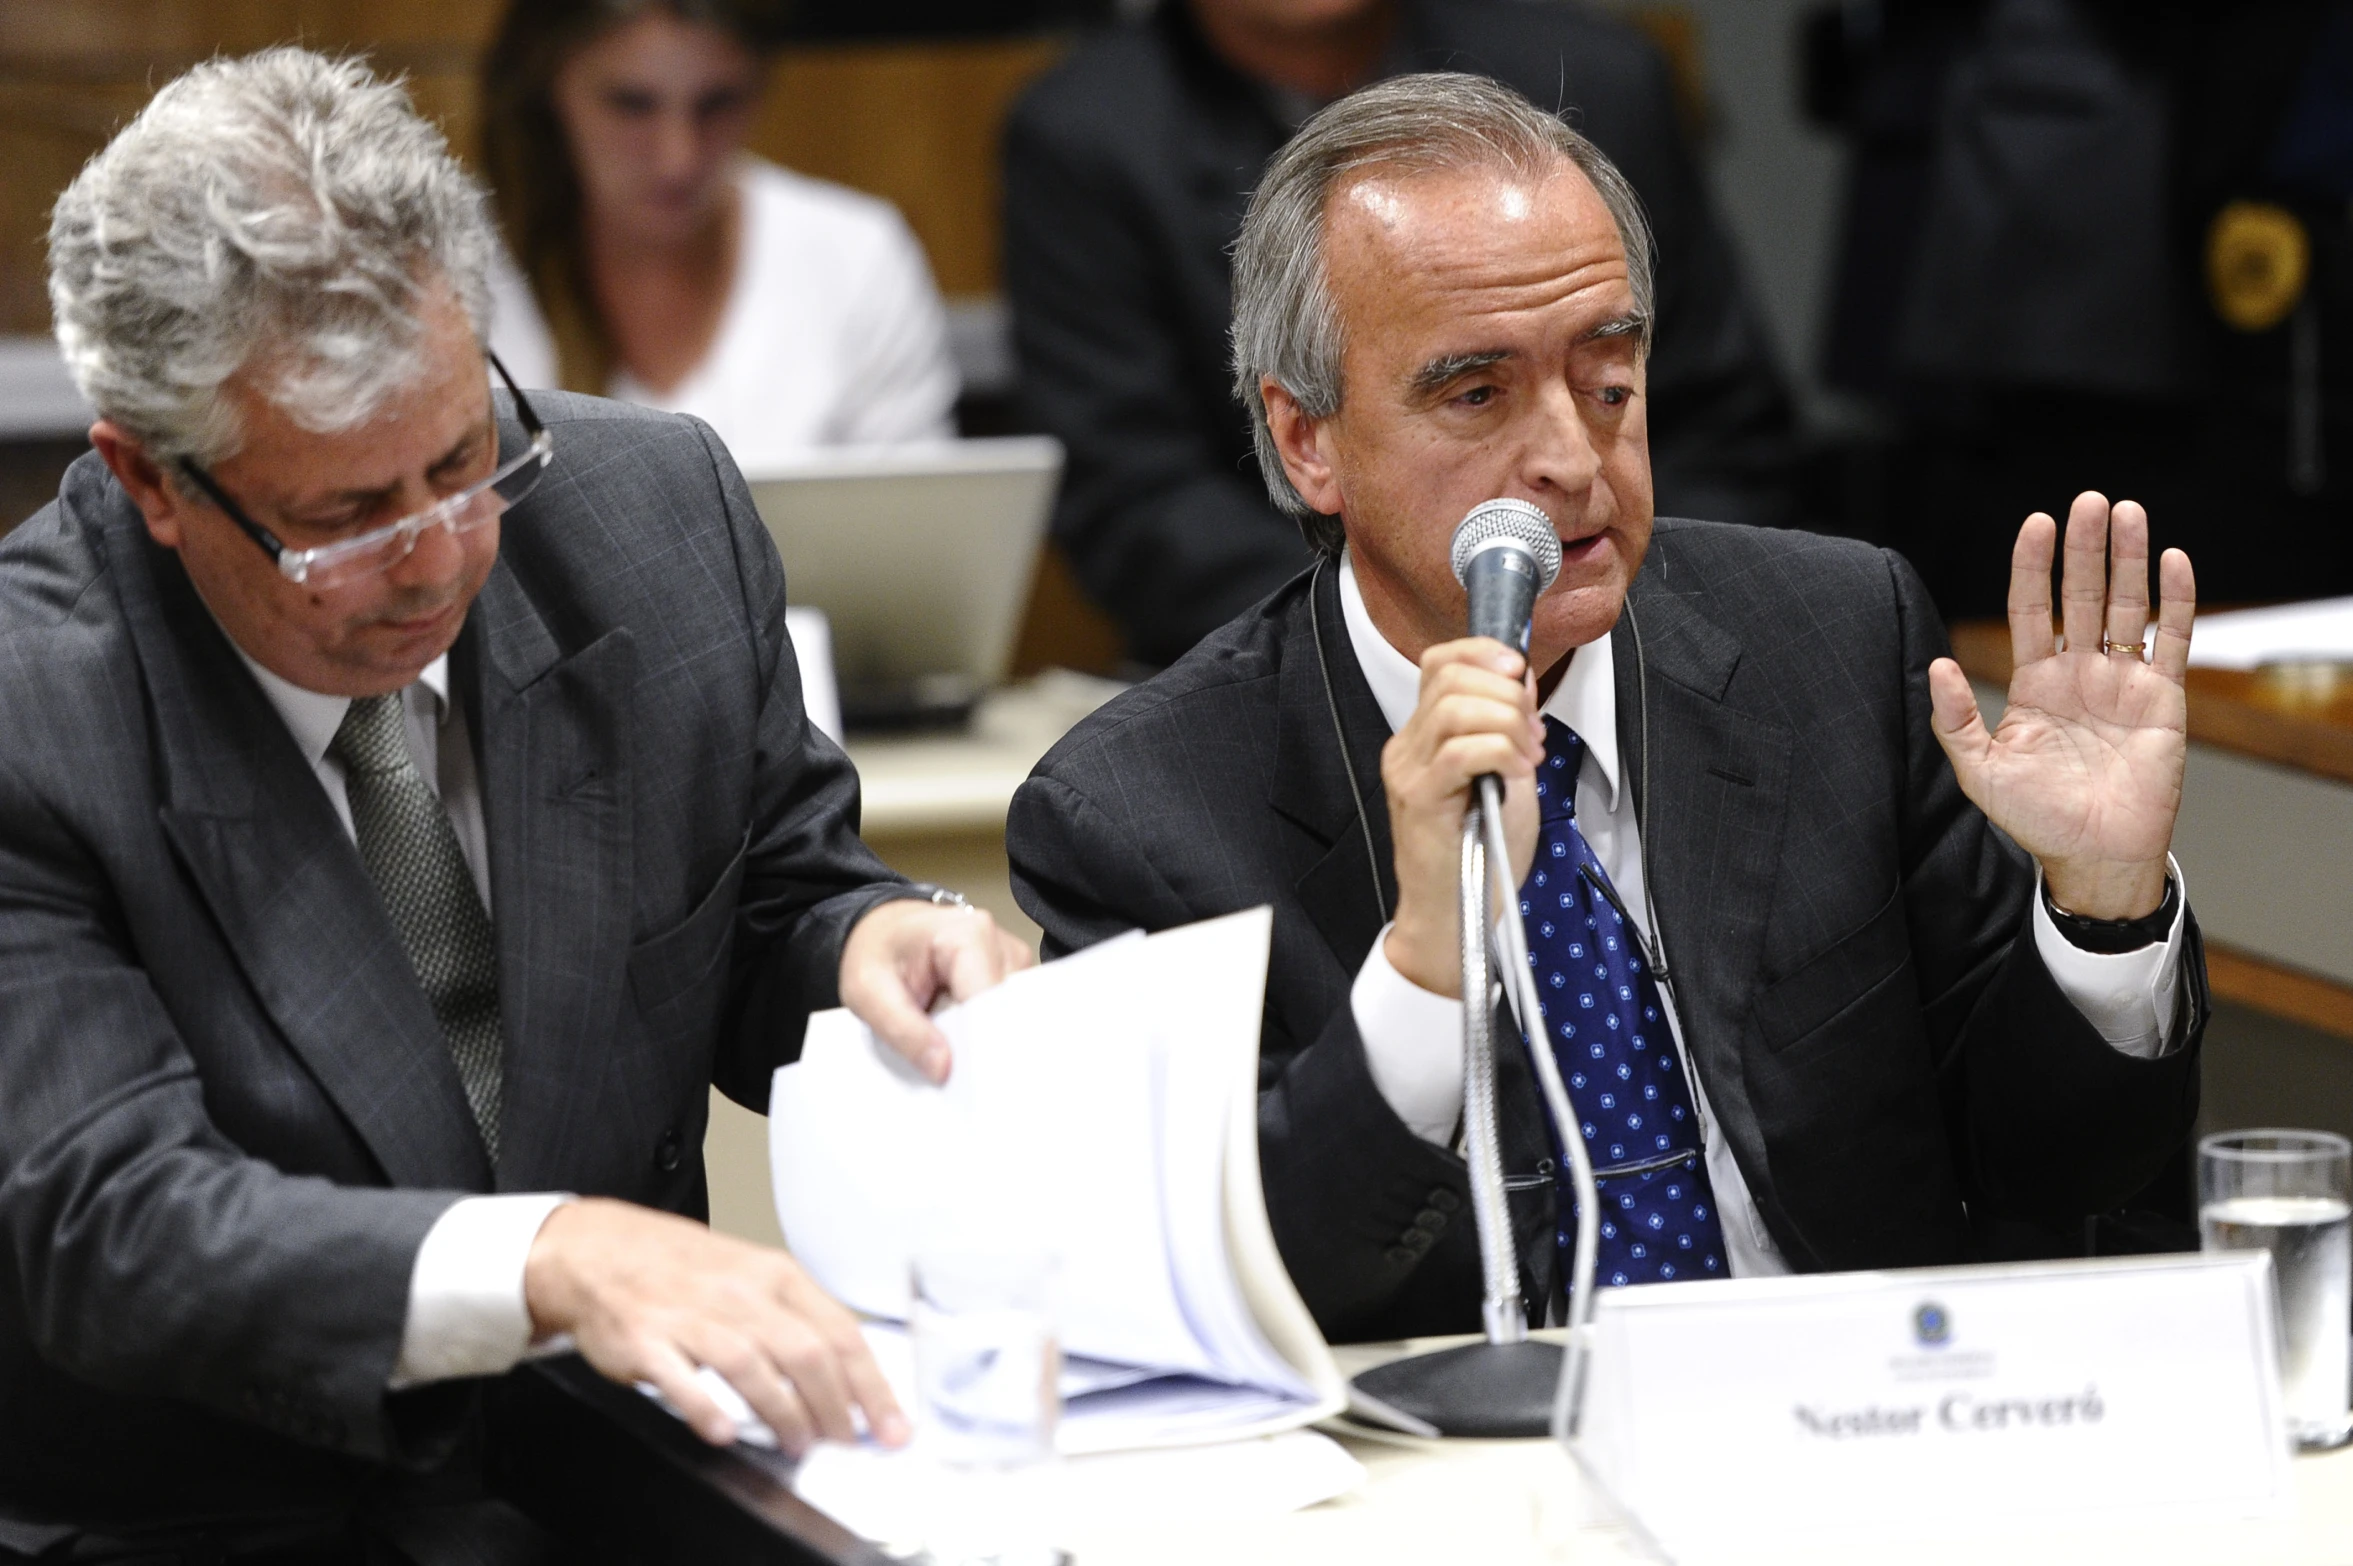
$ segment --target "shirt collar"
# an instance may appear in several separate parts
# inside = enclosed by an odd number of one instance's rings
[[[231,643],[287,727],[308,765],[315,769],[324,758],[348,710],[351,698],[309,691],[265,668],[231,638]],[[448,695],[448,654],[443,654],[426,666],[415,683],[431,694],[436,725],[445,721]]]
[[[1607,792],[1607,809],[1614,813],[1619,809],[1620,768],[1616,739],[1614,661],[1611,638],[1606,635],[1575,650],[1564,676],[1541,711],[1564,724],[1583,740],[1587,757],[1596,768]],[[1408,722],[1418,703],[1420,670],[1388,642],[1372,621],[1354,574],[1352,558],[1344,551],[1339,569],[1339,593],[1349,641],[1378,705],[1393,732]]]

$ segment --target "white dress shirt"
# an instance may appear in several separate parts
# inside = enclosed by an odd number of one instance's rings
[[[702,418],[713,427],[742,470],[757,478],[818,447],[952,439],[959,382],[948,344],[946,316],[921,247],[897,210],[884,200],[798,174],[747,154],[736,168],[742,223],[734,276],[711,347],[677,387],[658,394],[622,371],[605,390],[612,397]],[[520,386],[531,388],[558,384],[554,343],[525,278],[502,252],[492,269],[492,346]]]
[[[545,1217],[572,1198],[559,1192],[462,1197],[427,1232],[414,1262],[401,1353],[389,1385],[396,1388],[452,1377],[501,1374],[533,1349],[531,1324],[524,1293],[524,1269],[529,1250]],[[449,700],[447,655],[433,661],[402,694],[410,755],[444,806],[486,910],[492,905],[480,787],[462,705]],[[327,753],[351,703],[349,698],[308,692],[259,665],[240,648],[238,652],[283,721],[349,834],[353,825],[342,764]]]
[[[1444,1146],[1453,1139],[1462,1108],[1462,1021],[1459,1001],[1425,991],[1398,973],[1385,956],[1385,926],[1353,982],[1351,1006],[1375,1085],[1406,1126],[1427,1141]],[[1576,650],[1560,683],[1541,709],[1584,740],[1584,759],[1576,781],[1575,821],[1634,922],[1648,932],[1649,914],[1638,828],[1630,791],[1621,787],[1612,643],[1607,636]],[[2031,914],[2037,950],[2061,991],[2115,1049],[2147,1059],[2161,1053],[2174,1016],[2183,926],[2179,911],[2165,941],[2117,956],[2088,953],[2068,942],[2051,922],[2038,893]],[[1723,1222],[1729,1272],[1733,1277],[1782,1274],[1789,1270],[1763,1221],[1694,1070],[1688,1074],[1706,1132],[1706,1163]],[[1409,720],[1418,705],[1420,670],[1382,637],[1365,606],[1350,560],[1343,558],[1338,581],[1344,621],[1359,664],[1393,732]],[[1662,988],[1661,1000],[1678,1046],[1683,1041],[1673,995]],[[2173,870],[2185,911],[2188,893]]]

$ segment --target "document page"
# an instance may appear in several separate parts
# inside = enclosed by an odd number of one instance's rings
[[[1056,1321],[1067,1354],[1262,1390],[1278,1405],[1317,1401],[1320,1391],[1266,1341],[1238,1279],[1227,1241],[1227,1138],[1242,1119],[1232,1098],[1252,1089],[1271,915],[1259,910],[1149,938],[1127,937],[1022,974],[939,1017],[955,1059],[946,1087],[932,1088],[844,1011],[813,1018],[800,1062],[777,1072],[771,1108],[771,1154],[779,1217],[790,1248],[818,1280],[856,1310],[889,1322],[907,1317],[913,1259],[925,1248],[1035,1250],[1057,1258]],[[1163,1408],[1162,1423],[1199,1424],[1199,1397],[1137,1388],[1117,1400],[1127,1409]]]

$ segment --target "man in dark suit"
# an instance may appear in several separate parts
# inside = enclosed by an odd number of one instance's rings
[[[1639,205],[1599,151],[1520,98],[1470,76],[1427,76],[1374,86],[1314,120],[1268,171],[1237,248],[1236,386],[1253,404],[1270,492],[1301,515],[1324,559],[1158,677],[1106,706],[1055,747],[1017,796],[1008,829],[1016,891],[1056,954],[1137,925],[1158,929],[1264,902],[1276,910],[1262,1046],[1261,1163],[1277,1243],[1319,1322],[1340,1339],[1474,1329],[1481,1268],[1456,1141],[1462,1096],[1456,880],[1464,806],[1475,777],[1498,774],[1545,1023],[1602,1178],[1604,1282],[1963,1261],[2007,1220],[2062,1226],[2124,1202],[2176,1155],[2194,1116],[2204,995],[2195,929],[2167,852],[2183,763],[2190,564],[2168,554],[2160,625],[2148,630],[2142,511],[2084,496],[2070,521],[2064,653],[2049,629],[2054,521],[2030,518],[2016,545],[2013,606],[2019,668],[2000,727],[1989,732],[1910,568],[1860,544],[1651,515],[1642,347],[1653,307]],[[1538,601],[1529,654],[1460,636],[1465,601],[1447,559],[1455,520],[1495,495],[1539,506],[1564,546],[1560,578]],[[1501,1087],[1505,1165],[1531,1310],[1558,1305],[1558,1255],[1576,1224],[1526,1064],[1510,1051]]]
[[[1312,109],[1376,78],[1414,70],[1480,71],[1565,114],[1611,154],[1639,190],[1660,238],[1659,329],[1652,369],[1658,478],[1666,502],[1691,514],[1785,521],[1790,405],[1679,125],[1666,65],[1638,33],[1569,5],[1486,0],[1356,0],[1303,8],[1293,0],[1169,0],[1149,22],[1092,39],[1032,89],[1013,114],[1006,137],[1005,272],[1028,415],[1070,450],[1053,529],[1087,591],[1117,619],[1136,659],[1163,665],[1308,563],[1297,535],[1248,474],[1250,433],[1227,394],[1228,260],[1250,191],[1268,161]]]
[[[564,1338],[616,1380],[654,1382],[712,1440],[733,1427],[694,1374],[716,1369],[794,1445],[865,1419],[887,1441],[906,1431],[852,1321],[783,1255],[710,1233],[700,1151],[711,1084],[756,1107],[813,1009],[846,1002],[937,1076],[946,1046],[922,1010],[1028,959],[992,922],[895,879],[856,839],[857,782],[844,756],[805,721],[777,556],[727,455],[704,425],[581,398],[496,396],[480,344],[491,238],[478,191],[400,92],[354,64],[287,49],[202,67],[165,90],[59,200],[51,249],[61,346],[101,417],[56,500],[0,548],[0,1557],[516,1559],[531,1530],[481,1497],[472,1383]]]

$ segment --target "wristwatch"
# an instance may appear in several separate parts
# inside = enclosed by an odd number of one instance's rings
[[[2079,949],[2097,954],[2112,955],[2139,950],[2164,940],[2172,928],[2181,900],[2177,881],[2168,874],[2165,895],[2158,909],[2138,919],[2098,920],[2064,911],[2051,899],[2046,881],[2041,893],[2045,909],[2061,935]]]
[[[946,907],[970,909],[974,906],[966,896],[960,892],[934,883],[919,881],[913,881],[908,884],[911,892],[935,905]]]

